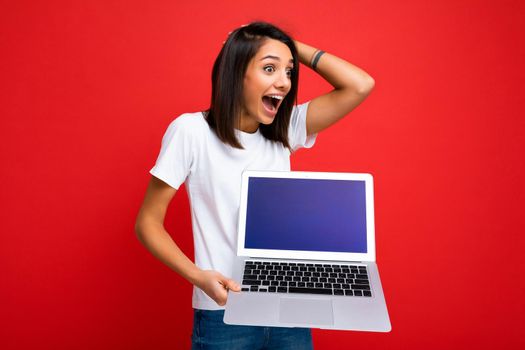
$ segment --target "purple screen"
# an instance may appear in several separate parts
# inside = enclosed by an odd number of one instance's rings
[[[353,180],[295,179],[273,178],[259,178],[251,177],[249,182],[245,242],[245,248],[260,249],[293,250],[300,250],[330,252],[361,253],[367,253],[365,181]]]

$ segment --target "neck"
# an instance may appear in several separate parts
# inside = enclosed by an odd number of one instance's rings
[[[260,123],[244,115],[241,116],[240,125],[240,130],[247,133],[253,133],[257,132]]]

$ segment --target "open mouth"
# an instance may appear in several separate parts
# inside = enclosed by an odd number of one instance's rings
[[[276,112],[282,102],[284,98],[284,96],[276,95],[267,95],[262,97],[262,102],[266,109],[272,112]]]

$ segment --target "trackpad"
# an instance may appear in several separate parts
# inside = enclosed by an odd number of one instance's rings
[[[280,298],[280,310],[279,321],[283,323],[287,323],[311,325],[333,325],[333,315],[332,300],[308,299]]]

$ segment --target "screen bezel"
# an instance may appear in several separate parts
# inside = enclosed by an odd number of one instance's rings
[[[286,171],[261,171],[247,170],[243,172],[241,180],[241,194],[238,227],[238,241],[237,252],[238,256],[274,258],[318,260],[357,261],[375,261],[375,237],[373,187],[373,176],[368,173],[346,173],[324,172]],[[318,252],[290,250],[256,249],[244,247],[245,239],[245,235],[248,189],[249,178],[287,178],[310,179],[356,180],[365,182],[366,217],[367,245],[367,253]]]

